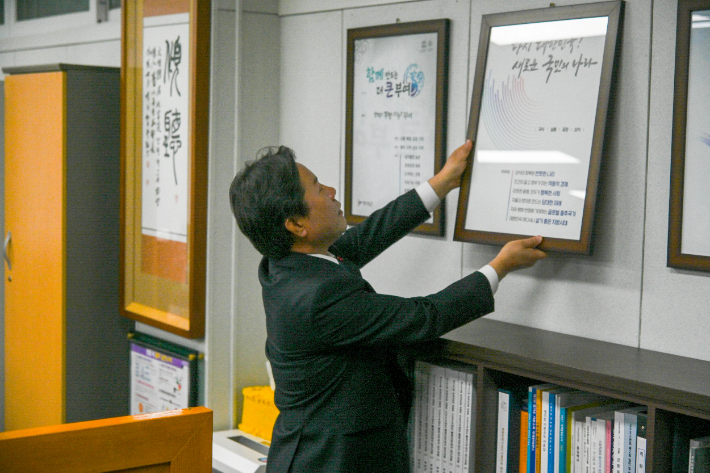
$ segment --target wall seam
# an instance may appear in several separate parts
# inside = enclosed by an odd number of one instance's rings
[[[644,194],[643,230],[642,234],[641,255],[641,274],[639,292],[639,312],[638,331],[637,348],[641,348],[643,319],[643,308],[645,265],[646,239],[646,226],[648,207],[649,156],[650,148],[650,135],[651,107],[653,59],[654,22],[655,0],[651,0],[650,17],[649,50],[649,59],[647,89],[648,90],[647,103],[646,138],[646,147],[645,151],[646,157],[645,165]]]

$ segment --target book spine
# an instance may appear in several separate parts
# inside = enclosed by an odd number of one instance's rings
[[[465,407],[464,412],[465,416],[464,421],[464,435],[463,444],[464,448],[463,457],[463,473],[469,473],[473,468],[471,461],[475,456],[474,444],[472,440],[472,433],[473,423],[475,420],[473,408],[476,404],[476,391],[475,391],[473,374],[469,373],[466,373],[465,396]]]
[[[528,394],[529,421],[528,434],[528,449],[527,456],[528,464],[527,473],[535,473],[536,471],[535,467],[536,449],[537,414],[536,401],[536,389],[530,387]]]
[[[637,445],[636,468],[636,473],[645,473],[646,459],[646,438],[642,437],[637,437]]]
[[[590,434],[591,424],[591,420],[588,416],[584,422],[583,431],[583,446],[582,455],[583,473],[590,473],[590,467],[591,441]]]
[[[466,391],[466,380],[467,374],[464,372],[458,372],[458,391],[457,395],[458,399],[457,404],[457,416],[458,420],[457,425],[456,451],[454,460],[456,473],[468,473],[463,471],[464,434],[465,424],[465,414],[464,414],[466,407],[465,401]]]
[[[527,473],[527,457],[528,438],[529,414],[528,410],[525,408],[521,409],[520,422],[520,437],[519,464],[519,473]]]
[[[450,393],[450,403],[449,410],[450,422],[449,453],[448,463],[451,473],[456,473],[456,451],[458,444],[458,427],[460,422],[458,415],[458,392],[459,388],[458,379],[458,372],[451,370],[451,378],[449,379]]]
[[[636,444],[636,440],[637,420],[635,414],[625,413],[624,416],[624,427],[628,431],[624,433],[624,440],[626,444],[624,448],[624,473],[633,473],[635,464]]]
[[[559,436],[560,440],[559,445],[559,473],[568,473],[568,467],[570,458],[568,444],[567,408],[560,408],[559,414]]]
[[[612,473],[622,473],[623,469],[623,413],[615,412],[614,419],[613,446],[613,466]]]
[[[550,426],[550,393],[547,391],[542,391],[541,410],[542,415],[540,424],[541,426],[540,435],[540,473],[549,473],[549,454]]]
[[[611,473],[612,451],[612,438],[613,422],[610,420],[606,420],[606,428],[605,451],[604,473]]]
[[[446,368],[442,370],[442,385],[440,406],[441,414],[441,470],[440,468],[441,473],[451,473],[448,466],[450,426],[449,407],[449,382],[450,370]]]
[[[555,453],[557,450],[555,447],[555,427],[557,424],[557,417],[555,417],[555,397],[556,399],[555,393],[550,393],[548,400],[549,404],[548,411],[549,420],[547,424],[547,473],[555,473]]]
[[[541,465],[542,457],[542,437],[543,439],[542,427],[544,424],[542,417],[542,396],[544,391],[538,389],[535,392],[535,399],[537,415],[535,422],[537,428],[535,434],[535,473],[546,473],[546,470],[543,470]]]
[[[509,393],[499,389],[498,396],[498,407],[496,461],[496,472],[501,473],[507,473],[508,448],[509,424],[510,413],[509,413],[511,397]]]

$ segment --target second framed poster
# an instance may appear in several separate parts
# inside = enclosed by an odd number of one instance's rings
[[[500,245],[522,236],[541,235],[545,238],[541,249],[582,254],[590,253],[592,228],[618,35],[623,2],[607,2],[487,15],[483,16],[473,91],[468,137],[474,144],[473,159],[462,180],[455,234],[455,240]]]
[[[436,20],[369,27],[348,30],[347,77],[345,215],[349,224],[357,224],[398,196],[416,187],[439,171],[445,162],[447,75],[449,19]],[[436,235],[445,234],[443,204],[434,213],[432,218],[418,227],[415,232]]]
[[[710,180],[708,171],[710,160],[710,95],[706,81],[710,70],[710,0],[679,0],[678,11],[673,131],[668,248],[667,265],[672,268],[710,271],[710,243],[707,236],[710,223],[707,201]]]
[[[122,118],[121,293],[121,311],[124,316],[187,338],[203,338],[205,326],[206,236],[207,214],[207,169],[209,126],[209,87],[211,2],[207,0],[184,0],[167,2],[162,0],[124,2],[122,16]]]

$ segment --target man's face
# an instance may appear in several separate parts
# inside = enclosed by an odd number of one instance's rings
[[[306,167],[297,163],[301,184],[305,191],[304,200],[309,208],[309,215],[301,220],[307,231],[307,241],[315,247],[327,250],[342,234],[347,229],[347,222],[341,209],[341,205],[335,198],[335,189],[319,183],[317,177]]]

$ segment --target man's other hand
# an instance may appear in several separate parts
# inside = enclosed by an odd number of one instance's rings
[[[534,265],[538,260],[546,258],[547,254],[538,248],[542,241],[542,237],[538,235],[530,238],[508,242],[490,264],[498,274],[499,280],[506,276],[509,272],[530,267]]]
[[[459,186],[461,182],[461,177],[466,168],[473,145],[471,141],[467,140],[463,145],[458,148],[448,157],[447,161],[441,171],[428,181],[438,196],[443,199],[449,192]]]

